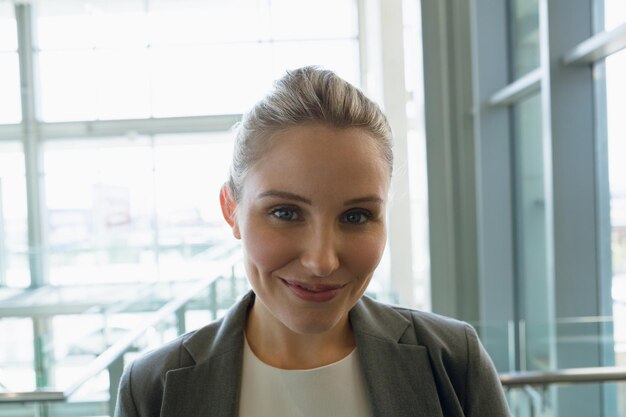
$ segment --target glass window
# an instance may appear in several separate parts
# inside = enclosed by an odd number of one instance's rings
[[[549,335],[547,325],[550,319],[549,307],[551,303],[550,297],[547,259],[546,198],[544,186],[544,161],[541,108],[541,98],[538,94],[513,105],[514,141],[513,145],[514,163],[515,216],[516,220],[515,231],[517,297],[518,297],[519,318],[526,323],[525,332],[526,348],[526,356],[521,359],[521,370],[533,370],[544,369],[550,359],[549,345],[545,342]]]
[[[238,0],[231,2],[174,1],[170,0],[94,2],[85,3],[74,0],[64,0],[57,2],[41,2],[37,19],[42,120],[48,121],[141,118],[243,113],[258,99],[285,70],[308,64],[321,65],[334,70],[358,86],[358,30],[355,0],[312,2]]]
[[[198,268],[192,263],[184,264],[191,257],[209,248],[227,236],[228,231],[223,222],[219,205],[219,190],[226,178],[232,144],[229,134],[205,134],[201,135],[167,135],[154,137],[118,138],[51,142],[46,144],[44,154],[46,201],[48,227],[50,282],[54,284],[84,283],[86,276],[92,282],[133,281],[148,281],[158,279],[185,279],[185,268]]]
[[[34,390],[36,387],[35,366],[34,361],[34,341],[32,320],[28,318],[0,318],[0,334],[5,335],[11,335],[11,337],[3,337],[0,346],[0,392],[24,392]]]
[[[605,12],[604,17],[604,30],[608,31],[613,29],[622,24],[626,24],[626,2],[623,0],[604,0],[604,8]]]
[[[343,39],[356,38],[358,34],[357,6],[355,0],[318,0],[314,2],[306,0],[271,0],[271,8],[272,38],[293,40],[300,39]]]
[[[98,0],[92,1],[62,0],[37,2],[37,44],[40,49],[47,50],[85,49],[96,48],[124,48],[145,47],[147,43],[147,27],[143,0],[122,0],[110,1]],[[75,36],[78,32],[82,36]]]
[[[534,70],[539,67],[539,7],[538,0],[509,0],[510,24],[510,38],[512,66],[511,71],[512,81]]]
[[[16,51],[18,47],[17,32],[16,22],[14,14],[13,3],[4,1],[6,2],[0,2],[0,51],[6,52],[7,51]]]
[[[408,95],[407,106],[407,116],[409,128],[407,134],[409,179],[411,184],[411,220],[413,248],[413,266],[416,300],[416,307],[423,310],[431,310],[429,292],[430,272],[429,234],[428,219],[428,191],[426,145],[423,105],[423,75],[421,69],[421,29],[420,2],[416,0],[404,0],[403,5],[405,80]]]
[[[73,50],[71,51],[42,51],[39,55],[41,93],[40,97],[41,105],[41,116],[43,120],[48,121],[87,120],[96,118],[95,100],[97,84],[95,78],[97,71],[93,50]]]
[[[43,120],[52,121],[107,119],[142,118],[150,116],[150,84],[147,54],[147,26],[143,2],[137,0],[108,2],[100,1],[85,3],[72,0],[38,3],[37,26],[41,88],[41,115]]]
[[[162,135],[155,138],[155,177],[156,191],[155,195],[158,237],[160,276],[164,279],[180,279],[189,278],[200,273],[197,262],[189,262],[192,257],[231,237],[230,231],[223,219],[219,203],[219,192],[222,185],[226,180],[232,153],[232,139],[230,134],[214,134],[209,137],[205,135]]]
[[[95,67],[97,71],[95,75],[96,99],[95,107],[98,118],[105,119],[143,118],[150,117],[150,84],[147,75],[149,71],[148,51],[142,49],[132,50],[97,50],[94,54]]]
[[[4,124],[19,123],[21,119],[20,78],[19,71],[19,60],[17,52],[0,52],[0,124]]]
[[[0,112],[0,124],[18,123],[21,119],[20,81],[19,68],[19,60],[17,52],[17,32],[16,21],[14,15],[12,2],[0,2]]]
[[[0,142],[0,285],[4,284],[11,287],[27,287],[30,283],[30,277],[28,261],[27,214],[27,205],[24,156],[20,142]]]
[[[613,299],[616,359],[617,365],[626,367],[626,137],[624,133],[626,129],[626,121],[623,116],[626,105],[626,81],[624,77],[626,73],[626,49],[607,58],[606,63],[607,120],[610,204],[610,210],[612,245],[612,266],[613,274],[612,295]]]
[[[270,1],[242,0],[232,0],[220,2],[212,2],[209,7],[206,2],[171,0],[149,0],[148,5],[148,13],[149,41],[152,46],[164,46],[198,44],[235,43],[244,43],[255,42],[268,39],[270,35],[269,28],[270,20],[269,13]]]
[[[152,82],[152,114],[157,117],[210,114],[234,114],[243,112],[261,97],[272,81],[271,66],[271,51],[267,45],[243,44],[229,45],[189,46],[176,48],[154,47],[150,52],[150,63]]]
[[[48,237],[49,247],[49,279],[52,284],[81,283],[88,277],[91,282],[103,282],[125,280],[148,280],[156,278],[155,267],[153,224],[154,219],[153,156],[149,138],[139,137],[102,140],[50,142],[44,146],[44,162]]]

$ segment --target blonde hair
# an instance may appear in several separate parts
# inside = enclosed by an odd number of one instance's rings
[[[309,66],[288,72],[274,83],[274,89],[265,97],[254,105],[252,109],[244,115],[237,127],[232,164],[227,185],[234,201],[239,202],[245,175],[261,156],[271,135],[283,129],[309,123],[321,123],[336,128],[356,127],[364,130],[378,144],[383,160],[388,164],[390,175],[393,170],[392,133],[387,119],[377,104],[366,97],[360,90],[344,80],[331,71]]]

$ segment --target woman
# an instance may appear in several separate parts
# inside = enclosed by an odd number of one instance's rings
[[[291,72],[276,82],[274,91],[254,106],[239,125],[229,181],[221,188],[220,201],[223,213],[235,237],[243,242],[245,267],[252,290],[234,305],[223,319],[180,338],[132,363],[125,371],[120,387],[116,416],[390,416],[500,417],[509,415],[498,377],[474,330],[466,324],[432,314],[380,304],[363,295],[382,255],[386,240],[385,212],[392,171],[391,130],[381,110],[358,90],[331,72],[308,67]]]

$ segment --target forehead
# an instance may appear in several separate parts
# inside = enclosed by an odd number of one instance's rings
[[[365,130],[357,128],[346,128],[340,129],[318,124],[298,126],[279,131],[268,138],[267,145],[260,157],[248,173],[244,188],[253,188],[270,186],[287,188],[295,192],[308,191],[312,192],[318,187],[332,188],[332,191],[351,192],[374,192],[384,197],[388,188],[390,177],[389,169],[378,144]]]

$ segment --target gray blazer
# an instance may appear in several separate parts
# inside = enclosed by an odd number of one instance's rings
[[[360,362],[364,373],[374,415],[378,417],[420,416],[425,417],[506,417],[510,416],[502,388],[491,361],[481,345],[473,328],[462,322],[428,313],[384,305],[364,296],[351,311],[349,316],[356,340]],[[246,314],[255,299],[251,291],[234,305],[224,318],[183,336],[136,360],[125,369],[120,385],[115,417],[236,417],[240,389]]]

